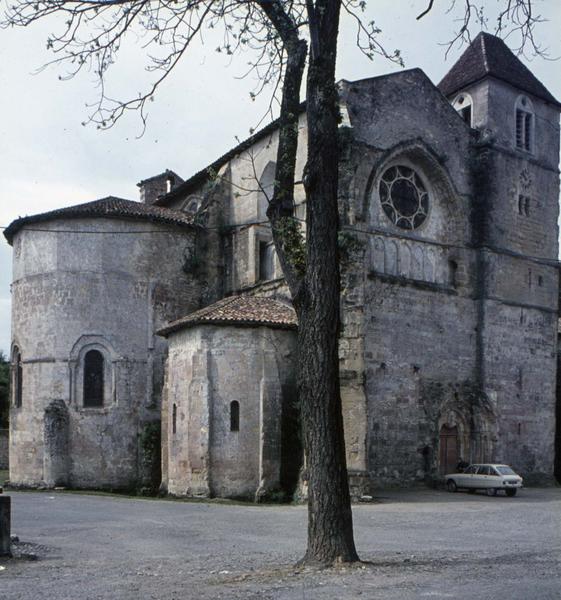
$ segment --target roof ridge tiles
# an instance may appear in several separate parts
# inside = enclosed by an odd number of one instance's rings
[[[103,198],[84,203],[78,204],[28,216],[20,217],[12,222],[4,231],[4,236],[11,245],[14,235],[23,227],[33,223],[50,221],[61,218],[124,218],[145,220],[183,227],[194,227],[193,217],[180,211],[164,207],[149,205],[134,201],[113,196],[108,196]]]
[[[480,36],[480,43],[482,48],[482,52],[484,63],[486,69],[489,70],[489,62],[487,54],[487,51],[484,43],[484,39],[485,39],[483,35]]]
[[[244,294],[223,298],[208,306],[193,312],[181,318],[171,322],[156,333],[165,337],[171,333],[182,329],[199,325],[230,325],[253,326],[267,326],[275,328],[292,329],[297,329],[297,320],[295,311],[291,306],[274,298],[259,296],[249,296]]]

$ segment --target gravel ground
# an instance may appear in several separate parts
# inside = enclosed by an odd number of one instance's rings
[[[320,571],[292,567],[305,551],[306,512],[303,506],[263,506],[158,500],[66,493],[12,493],[12,532],[21,540],[14,544],[15,558],[0,560],[0,600],[109,600],[255,599],[264,600],[369,599],[406,600],[419,598],[488,599],[500,597],[516,600],[561,599],[561,488],[524,489],[517,498],[491,497],[426,490],[381,492],[374,503],[354,506],[356,544],[364,564]]]

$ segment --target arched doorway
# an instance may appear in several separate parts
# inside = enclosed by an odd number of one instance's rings
[[[439,471],[440,475],[445,475],[443,474],[454,472],[459,458],[459,449],[458,430],[457,426],[450,426],[445,424],[440,428],[439,441]]]

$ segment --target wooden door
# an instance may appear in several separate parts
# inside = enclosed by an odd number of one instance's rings
[[[439,471],[441,476],[447,473],[452,473],[456,471],[456,466],[458,462],[458,431],[456,426],[452,427],[445,425],[443,425],[440,431],[439,446]]]

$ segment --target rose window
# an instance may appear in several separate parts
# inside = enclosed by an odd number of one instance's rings
[[[415,171],[408,167],[401,165],[388,168],[384,173],[380,181],[379,190],[380,199],[383,210],[390,220],[397,226],[403,229],[412,230],[417,228],[424,223],[428,215],[429,205],[429,196],[422,181]]]

